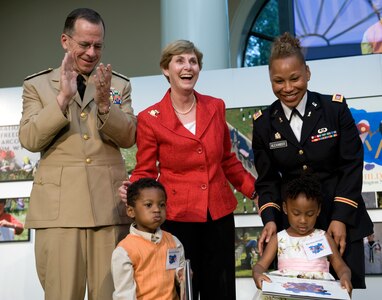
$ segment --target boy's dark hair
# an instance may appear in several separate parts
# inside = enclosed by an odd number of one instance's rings
[[[139,198],[141,190],[145,189],[146,188],[156,188],[164,192],[165,199],[167,199],[167,195],[164,186],[159,182],[152,178],[142,178],[134,182],[128,187],[127,198],[127,204],[130,206],[135,207],[136,200]]]
[[[300,177],[294,179],[290,181],[287,185],[284,196],[284,202],[288,199],[292,199],[293,200],[297,198],[299,194],[305,194],[306,198],[317,202],[320,207],[322,200],[322,196],[321,185],[317,177],[311,174],[308,175],[304,175]]]

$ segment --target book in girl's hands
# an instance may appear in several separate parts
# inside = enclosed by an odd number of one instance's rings
[[[263,295],[274,296],[290,299],[326,299],[349,300],[351,299],[346,289],[342,288],[339,281],[335,281],[310,279],[287,277],[265,274],[273,281],[270,283],[263,280],[262,287],[262,291]]]

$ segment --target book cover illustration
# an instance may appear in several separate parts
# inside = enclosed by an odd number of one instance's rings
[[[348,300],[350,297],[346,290],[341,287],[339,281],[333,281],[309,279],[287,277],[268,275],[267,276],[273,281],[270,283],[263,281],[263,290],[262,288],[263,295],[268,295],[286,297],[290,299],[335,299]]]

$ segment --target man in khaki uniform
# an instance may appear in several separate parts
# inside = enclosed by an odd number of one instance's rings
[[[19,134],[21,145],[32,152],[41,152],[41,159],[34,179],[29,209],[26,221],[27,227],[36,229],[35,242],[36,265],[39,278],[45,293],[45,299],[84,299],[86,284],[88,291],[89,299],[112,300],[113,285],[110,268],[112,252],[118,242],[127,232],[130,221],[126,215],[124,206],[118,195],[118,188],[126,177],[125,167],[119,148],[128,148],[135,143],[136,120],[131,105],[131,87],[128,79],[112,70],[110,65],[99,64],[103,47],[105,26],[100,15],[91,9],[77,9],[68,14],[61,40],[62,46],[66,52],[60,68],[43,71],[25,78],[23,89],[23,110]],[[82,75],[82,82],[77,76]]]

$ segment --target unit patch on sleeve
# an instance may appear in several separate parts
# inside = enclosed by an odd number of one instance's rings
[[[339,94],[334,94],[332,98],[332,101],[337,102],[338,102],[342,103],[343,101],[343,95]]]

